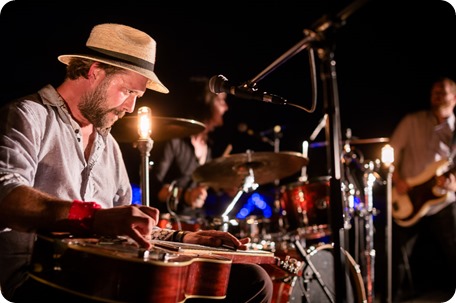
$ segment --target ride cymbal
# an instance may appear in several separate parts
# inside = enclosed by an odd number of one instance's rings
[[[152,116],[152,131],[151,138],[155,141],[162,141],[177,138],[187,137],[204,131],[206,127],[203,123],[190,119],[171,117],[166,117]],[[125,143],[129,143],[138,140],[139,136],[137,130],[137,116],[129,116],[121,119],[116,122],[111,129],[111,133],[118,142]]]
[[[217,188],[230,187],[236,187],[241,185],[249,174],[249,169],[252,169],[255,183],[260,185],[270,183],[277,179],[281,179],[289,176],[297,172],[308,163],[308,159],[304,157],[301,153],[295,152],[251,152],[249,153],[235,154],[217,158],[197,168],[192,175],[195,181],[205,185]]]

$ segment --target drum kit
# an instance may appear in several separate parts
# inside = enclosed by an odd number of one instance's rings
[[[292,176],[309,164],[309,159],[301,153],[284,151],[280,152],[256,152],[248,150],[244,153],[226,155],[212,160],[196,169],[193,174],[194,181],[217,190],[236,187],[238,191],[220,218],[212,219],[217,224],[197,225],[201,229],[218,229],[231,232],[238,236],[250,236],[253,240],[249,245],[249,249],[273,251],[284,262],[300,262],[299,274],[295,273],[276,271],[269,272],[274,284],[274,302],[334,302],[334,285],[332,245],[327,239],[332,233],[329,217],[329,209],[334,201],[330,201],[330,177],[303,178],[285,185],[277,185],[277,181]],[[363,256],[370,256],[365,263],[353,258],[347,249],[343,249],[348,268],[346,272],[347,296],[350,302],[368,302],[365,289],[372,288],[373,276],[372,268],[363,268],[359,265],[373,266],[372,217],[375,213],[370,200],[371,176],[376,173],[371,163],[366,166],[362,157],[353,153],[350,144],[367,144],[388,142],[387,138],[347,140],[344,144],[345,148],[341,161],[347,167],[342,186],[344,227],[351,230],[353,220],[364,220],[365,224],[356,227],[369,229],[357,234],[366,235],[366,239],[354,239],[357,243],[362,242],[365,247]],[[243,220],[233,218],[232,211],[244,193],[254,192],[260,186],[276,182],[274,203],[278,216],[274,218],[249,217]],[[193,120],[178,118],[153,117],[154,130],[151,137],[155,140],[165,140],[193,135],[205,129],[204,124]],[[113,129],[112,133],[119,142],[128,142],[132,132],[136,132],[134,117],[128,117],[119,121]],[[312,149],[327,146],[326,142],[315,142],[309,145]],[[272,229],[260,230],[266,226],[260,222],[267,222],[268,226],[275,225]],[[232,229],[232,222],[236,222],[238,229]],[[355,206],[354,199],[364,202]],[[172,222],[173,218],[169,217],[167,222]],[[269,234],[269,230],[277,231]]]

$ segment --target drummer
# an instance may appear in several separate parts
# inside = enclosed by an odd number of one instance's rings
[[[204,123],[206,127],[202,132],[188,137],[171,139],[167,141],[156,142],[151,153],[151,159],[154,163],[150,175],[150,205],[159,209],[162,214],[174,212],[182,218],[188,218],[193,222],[206,217],[205,202],[208,195],[208,188],[197,184],[193,182],[192,175],[195,169],[213,159],[212,148],[213,141],[210,136],[214,129],[223,125],[223,117],[228,109],[226,100],[227,94],[222,92],[217,94],[213,93],[209,90],[209,79],[205,77],[193,77],[189,80],[186,92],[188,106],[184,107],[190,111],[186,113],[187,117]]]

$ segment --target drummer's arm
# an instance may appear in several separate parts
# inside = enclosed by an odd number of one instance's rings
[[[185,190],[182,194],[181,197],[184,203],[188,206],[192,208],[199,208],[203,207],[203,206],[208,194],[207,191],[207,187],[205,186],[197,185],[199,186],[190,187]]]
[[[179,188],[177,196],[178,200],[179,201],[189,207],[194,208],[199,208],[203,207],[203,206],[208,194],[207,191],[207,187],[203,186],[191,186],[184,189]],[[164,184],[158,193],[157,197],[160,203],[167,203],[168,199],[173,195],[173,189],[171,184]]]
[[[166,203],[168,198],[170,197],[171,193],[170,188],[171,184],[164,184],[158,193],[157,197],[159,202],[164,203]]]

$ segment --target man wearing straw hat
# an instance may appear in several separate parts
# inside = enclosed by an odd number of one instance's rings
[[[131,27],[118,24],[100,24],[93,28],[86,44],[88,49],[86,54],[59,55],[58,60],[67,65],[66,79],[57,88],[47,85],[36,93],[19,99],[6,105],[0,112],[1,125],[0,130],[0,280],[1,290],[5,298],[14,302],[90,302],[90,300],[30,278],[30,262],[37,235],[43,232],[67,232],[71,234],[106,236],[124,236],[146,249],[151,247],[151,239],[190,243],[218,247],[227,245],[239,249],[245,249],[249,239],[238,239],[229,233],[212,230],[208,231],[188,232],[160,229],[155,226],[160,215],[157,209],[145,206],[131,205],[132,193],[130,183],[118,144],[110,133],[111,126],[126,113],[132,113],[137,99],[148,89],[167,94],[169,90],[162,84],[154,72],[156,42],[147,34]],[[265,270],[256,264],[232,264],[226,299],[230,302],[270,302],[272,295],[272,282]]]

